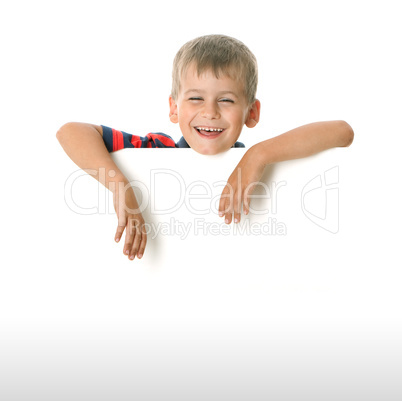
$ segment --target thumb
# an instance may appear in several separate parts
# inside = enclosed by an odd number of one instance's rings
[[[126,223],[127,221],[125,213],[120,213],[122,212],[118,211],[118,225],[115,236],[115,241],[118,242],[119,242],[126,226]]]

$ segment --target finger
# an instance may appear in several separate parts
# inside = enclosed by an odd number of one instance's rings
[[[132,248],[132,246],[135,234],[135,221],[133,218],[129,219],[128,220],[126,230],[125,244],[123,250],[124,255],[129,255]]]
[[[125,226],[120,226],[120,224],[117,228],[115,236],[115,241],[118,242],[119,242],[121,238],[125,228]]]
[[[133,260],[137,254],[140,246],[142,234],[141,227],[142,226],[140,221],[136,220],[135,223],[134,232],[134,236],[133,245],[130,251],[130,259]]]
[[[255,184],[253,183],[251,184],[249,184],[244,192],[243,197],[243,212],[245,215],[249,214],[250,208],[250,201],[251,195],[255,187]]]
[[[230,224],[232,220],[233,208],[233,199],[231,198],[227,200],[225,211],[225,222],[226,224]]]
[[[138,253],[137,255],[139,259],[141,259],[144,253],[147,241],[147,236],[146,232],[143,232],[142,235],[141,242],[139,248]]]
[[[118,221],[118,225],[115,236],[115,241],[118,242],[119,242],[125,229],[126,225],[126,217],[125,215],[120,213],[120,210],[118,210],[117,213]]]
[[[250,201],[249,196],[244,195],[243,202],[243,211],[244,215],[248,215],[249,211],[249,203]]]
[[[242,198],[241,197],[241,191],[237,191],[235,194],[234,199],[234,206],[233,210],[234,216],[234,222],[239,224],[240,220],[241,202]]]
[[[219,216],[222,217],[226,212],[227,202],[230,197],[228,184],[226,185],[222,192],[219,204]]]
[[[130,252],[130,257],[129,255],[130,260],[133,260],[137,254],[141,241],[142,234],[140,229],[139,229],[138,225],[136,225],[135,230],[135,235],[131,251]]]

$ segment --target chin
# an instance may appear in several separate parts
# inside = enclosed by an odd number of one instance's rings
[[[185,138],[190,147],[191,148],[197,152],[197,153],[205,155],[214,155],[222,153],[230,149],[233,144],[231,143],[227,144],[219,143],[221,144],[216,143],[212,143],[215,141],[202,141],[205,143],[200,143],[196,141],[193,141],[196,143],[191,144],[191,139],[187,140],[186,136]]]
[[[214,155],[222,153],[229,149],[222,149],[206,148],[198,149],[194,148],[195,151],[201,154],[206,155]]]

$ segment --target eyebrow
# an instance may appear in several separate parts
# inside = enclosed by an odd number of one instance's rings
[[[192,92],[200,93],[204,93],[207,92],[201,89],[190,89],[186,91],[185,90],[184,95],[185,95]],[[221,91],[217,93],[218,95],[229,94],[234,95],[232,96],[238,97],[238,95],[234,92],[229,90],[227,91]]]

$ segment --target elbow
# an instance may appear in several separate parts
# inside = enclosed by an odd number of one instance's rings
[[[57,140],[61,143],[63,140],[68,134],[74,128],[77,123],[69,122],[60,127],[56,134],[56,136]]]
[[[89,131],[96,132],[101,136],[103,135],[102,127],[96,125],[84,123],[76,122],[69,122],[60,127],[56,134],[56,137],[60,143],[70,136],[74,136],[75,133],[84,134]]]
[[[342,140],[341,147],[348,147],[353,143],[354,137],[354,132],[351,126],[345,121],[340,121],[342,128],[341,126],[342,134],[341,136]]]

